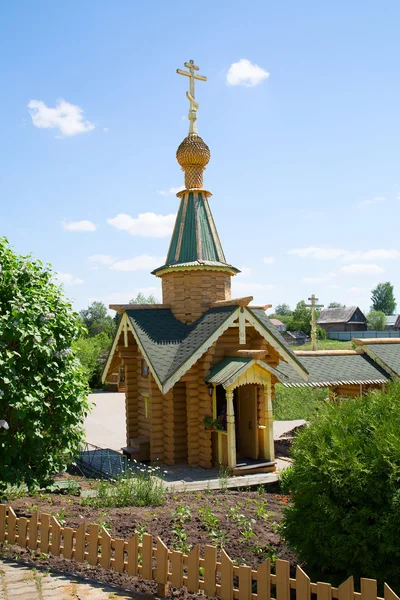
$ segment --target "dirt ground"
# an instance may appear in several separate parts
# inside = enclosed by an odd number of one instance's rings
[[[169,548],[187,552],[193,545],[200,543],[202,550],[207,543],[224,549],[236,564],[246,564],[256,568],[267,557],[289,560],[293,573],[297,558],[285,545],[279,534],[279,525],[287,498],[278,494],[254,491],[227,491],[226,493],[216,492],[198,492],[182,494],[168,494],[164,505],[159,507],[97,508],[85,505],[83,499],[67,495],[45,494],[23,498],[10,502],[17,515],[28,517],[36,510],[53,515],[64,525],[77,529],[84,519],[87,524],[96,523],[107,528],[112,536],[127,539],[136,532],[159,536]],[[14,547],[8,547],[3,553],[51,570],[67,571],[125,587],[133,590],[155,594],[155,585],[111,571],[46,555],[37,554]],[[170,597],[186,597],[185,592],[171,589]]]

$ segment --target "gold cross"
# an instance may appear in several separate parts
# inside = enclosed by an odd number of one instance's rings
[[[323,305],[317,304],[318,300],[313,293],[312,295],[308,300],[312,303],[309,305],[304,304],[306,308],[311,308],[311,319],[310,323],[311,327],[311,340],[312,350],[315,351],[317,350],[317,328],[315,308],[323,308]]]
[[[195,99],[195,79],[202,81],[207,81],[207,77],[199,75],[194,72],[199,70],[199,66],[195,65],[193,59],[188,62],[184,62],[184,66],[189,70],[187,71],[179,69],[176,70],[177,74],[180,74],[189,77],[190,81],[189,90],[190,91],[185,93],[190,102],[190,105],[188,118],[190,122],[189,133],[197,133],[197,128],[196,124],[197,116],[197,110],[199,106]]]

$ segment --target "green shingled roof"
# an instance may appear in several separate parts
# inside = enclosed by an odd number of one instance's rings
[[[165,265],[154,270],[152,274],[157,274],[162,270],[173,267],[208,266],[214,266],[220,268],[227,268],[234,273],[239,271],[227,263],[208,202],[208,193],[201,191],[188,191],[183,194],[177,216]]]
[[[364,346],[369,354],[377,357],[383,367],[387,366],[396,376],[400,377],[400,343],[396,344],[388,343],[381,344],[367,344]]]
[[[288,381],[282,383],[286,386],[291,387],[307,386],[316,387],[328,387],[333,385],[352,384],[363,384],[386,383],[391,377],[382,369],[369,357],[365,354],[352,354],[344,355],[321,355],[299,356],[298,358],[302,363],[309,373],[309,378],[308,382],[304,382],[290,366],[280,362],[277,370],[288,376]]]
[[[225,357],[219,362],[213,366],[208,377],[205,378],[205,382],[217,385],[221,385],[226,388],[230,385],[251,366],[252,363],[255,363],[261,367],[277,376],[279,379],[286,380],[286,376],[284,376],[268,364],[263,361],[256,361],[255,359],[248,357]]]

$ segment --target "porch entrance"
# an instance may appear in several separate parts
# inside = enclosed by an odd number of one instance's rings
[[[239,387],[234,392],[234,401],[235,425],[237,458],[250,458],[255,460],[259,458],[258,430],[257,415],[257,385],[251,384]]]

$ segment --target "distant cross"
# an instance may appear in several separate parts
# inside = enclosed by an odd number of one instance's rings
[[[207,77],[199,75],[194,72],[199,70],[199,66],[195,65],[193,60],[188,61],[190,62],[185,62],[184,65],[188,70],[188,71],[177,69],[176,73],[189,77],[190,81],[189,88],[189,92],[186,92],[186,97],[190,100],[190,105],[188,118],[190,122],[189,133],[197,133],[197,127],[196,123],[197,117],[197,112],[199,105],[195,99],[195,79],[202,81],[207,81]]]
[[[308,300],[312,303],[309,305],[304,305],[308,308],[311,308],[311,319],[310,323],[311,327],[311,340],[312,350],[315,351],[317,350],[317,332],[316,315],[315,308],[323,308],[323,305],[316,304],[318,301],[318,297],[317,299],[313,293],[312,295]]]

